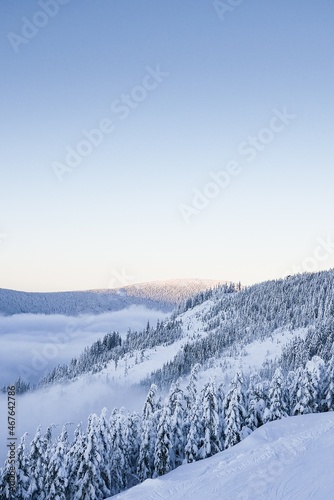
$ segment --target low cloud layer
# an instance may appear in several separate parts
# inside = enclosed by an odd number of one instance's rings
[[[0,316],[0,374],[1,386],[7,385],[20,376],[27,381],[36,382],[56,364],[68,362],[73,357],[79,355],[84,348],[108,332],[116,330],[125,336],[128,329],[139,330],[145,327],[148,319],[153,326],[157,320],[166,317],[166,313],[136,306],[124,310],[94,316],[88,315],[77,317],[23,314],[7,317]],[[127,410],[141,411],[145,394],[143,389],[130,387],[125,382],[121,384],[97,374],[93,377],[87,375],[70,384],[56,386],[16,396],[16,434],[19,438],[25,431],[29,432],[28,443],[33,438],[37,425],[42,424],[42,432],[45,432],[47,426],[53,423],[57,425],[53,435],[58,434],[65,423],[71,421],[74,425],[68,429],[73,430],[81,420],[86,427],[88,415],[93,412],[99,413],[106,406],[110,411],[115,407],[125,406]],[[0,468],[6,456],[6,433],[7,429],[6,412],[2,411],[0,415]],[[0,407],[6,408],[7,394],[0,394]]]
[[[108,332],[115,330],[125,335],[128,329],[137,330],[144,328],[148,320],[154,325],[158,319],[164,318],[167,314],[160,311],[156,311],[140,306],[133,306],[124,310],[96,315],[85,315],[77,317],[71,317],[60,315],[45,315],[23,314],[11,316],[0,316],[0,382],[1,386],[6,385],[19,377],[32,383],[36,383],[40,378],[58,364],[69,362],[71,358],[80,354],[84,348],[103,336]]]

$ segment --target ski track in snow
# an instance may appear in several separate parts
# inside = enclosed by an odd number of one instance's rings
[[[112,498],[116,500],[158,500],[162,499],[185,500],[226,500],[277,499],[281,500],[334,499],[334,476],[332,471],[334,452],[334,412],[322,414],[313,414],[295,417],[290,417],[264,425],[239,444],[208,459],[192,464],[186,464],[160,478],[147,480],[141,484]]]

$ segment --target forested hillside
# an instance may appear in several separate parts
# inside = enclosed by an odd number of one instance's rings
[[[217,360],[240,355],[245,347],[256,341],[262,342],[268,339],[272,339],[276,332],[290,332],[294,337],[293,341],[294,349],[298,351],[298,360],[304,363],[316,354],[328,359],[333,340],[334,300],[334,271],[293,276],[283,280],[271,281],[243,289],[237,285],[221,285],[186,300],[169,319],[154,326],[149,325],[141,332],[129,331],[124,341],[116,332],[111,333],[85,350],[79,358],[74,358],[69,365],[59,365],[41,381],[42,385],[72,379],[85,373],[96,373],[103,370],[113,373],[126,362],[128,371],[131,367],[145,362],[149,353],[159,346],[173,346],[174,354],[164,363],[163,348],[160,355],[161,366],[143,379],[141,383],[149,387],[151,383],[167,388],[181,376],[188,375],[195,363],[200,363],[204,370],[215,365]],[[307,332],[307,340],[300,338],[298,333],[301,328]]]
[[[52,494],[56,491],[59,499],[104,499],[149,478],[161,476],[185,463],[189,463],[210,457],[237,444],[255,429],[268,422],[287,417],[334,410],[334,355],[329,362],[325,362],[316,356],[304,366],[290,372],[285,376],[279,367],[270,380],[261,378],[260,374],[253,374],[247,381],[241,373],[236,373],[228,388],[212,379],[200,390],[197,383],[199,364],[193,367],[189,383],[185,390],[181,389],[178,383],[172,385],[166,398],[162,400],[155,385],[151,386],[141,415],[115,408],[109,417],[105,408],[100,415],[94,414],[89,415],[86,430],[80,425],[76,428],[74,441],[70,442],[68,424],[53,438],[54,429],[52,425],[42,433],[39,427],[29,447],[26,443],[27,437],[23,436],[17,450],[17,493],[12,497],[8,488],[10,473],[10,459],[5,465],[0,478],[0,498],[53,498]]]
[[[128,412],[123,408],[114,408],[108,417],[106,408],[101,414],[91,413],[86,426],[78,426],[72,440],[68,423],[60,432],[51,426],[47,429],[38,428],[33,440],[24,436],[17,450],[18,499],[33,498],[51,498],[55,487],[60,499],[102,499],[122,491],[146,479],[159,477],[184,464],[205,459],[234,446],[256,429],[270,422],[290,416],[334,411],[334,270],[326,272],[298,275],[245,288],[235,285],[222,285],[187,300],[166,320],[139,332],[129,331],[125,339],[115,331],[107,334],[67,365],[58,366],[39,383],[45,391],[51,385],[68,384],[83,376],[88,383],[95,377],[111,376],[110,385],[117,375],[125,383],[135,382],[147,386],[147,396],[141,412]],[[259,351],[262,344],[269,345],[275,355],[269,359],[264,355],[257,369],[242,370],[242,359],[252,345]],[[8,461],[1,472],[0,490],[1,498],[12,498],[7,488],[10,466]],[[160,362],[159,368],[147,374],[151,361]]]

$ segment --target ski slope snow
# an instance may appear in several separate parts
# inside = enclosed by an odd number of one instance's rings
[[[165,499],[182,500],[243,500],[258,499],[299,500],[314,499],[321,500],[334,498],[334,479],[333,468],[334,446],[334,412],[318,414],[311,414],[286,418],[269,423],[256,430],[239,444],[207,459],[191,464],[186,464],[159,478],[147,480],[143,483],[113,497],[113,500],[161,500]]]

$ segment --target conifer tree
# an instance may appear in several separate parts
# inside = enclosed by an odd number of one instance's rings
[[[123,409],[119,410],[113,410],[110,422],[110,428],[112,448],[110,461],[112,494],[118,493],[127,487],[128,470],[129,466],[126,462],[126,455],[127,451],[125,439],[126,437],[125,424],[126,426],[126,420],[124,416]]]
[[[68,485],[67,453],[68,451],[68,432],[65,424],[51,451],[46,474],[45,486],[46,496],[47,500],[66,500],[66,492]]]
[[[225,409],[225,420],[226,424],[225,435],[225,448],[231,447],[241,441],[243,437],[242,431],[245,423],[246,412],[245,407],[243,389],[243,379],[241,373],[237,372],[231,383],[231,387],[226,396],[224,405]]]
[[[222,450],[222,444],[220,441],[220,431],[219,412],[216,387],[214,382],[210,380],[203,389],[202,394],[202,401],[203,415],[202,413],[204,434],[203,439],[203,445],[201,451],[201,457],[205,458],[213,455]]]
[[[324,385],[324,398],[322,408],[323,406],[324,411],[334,411],[334,355],[332,355],[327,367],[325,380]]]
[[[12,459],[10,456],[10,452],[9,450],[4,466],[4,468],[0,470],[0,496],[1,500],[14,500],[17,498],[16,493],[16,477],[15,464],[12,464]]]
[[[219,421],[219,438],[221,445],[221,449],[223,450],[224,448],[225,434],[225,412],[224,408],[225,392],[224,394],[225,387],[223,383],[222,383],[218,386],[217,391],[218,415]]]
[[[128,473],[128,477],[127,482],[129,488],[139,483],[137,472],[137,470],[139,455],[139,450],[141,438],[140,431],[141,420],[139,415],[135,412],[127,414],[127,421],[126,430],[127,434],[126,439],[126,451],[128,467],[129,467]]]
[[[187,410],[191,411],[193,406],[196,402],[197,396],[197,392],[198,374],[200,370],[201,366],[198,362],[193,367],[191,371],[188,387],[187,385],[186,390],[185,398],[186,400]]]
[[[162,409],[160,413],[160,417],[158,422],[157,435],[155,446],[154,463],[154,475],[155,477],[163,475],[172,470],[171,454],[172,450],[171,431],[171,418],[169,405],[165,404]]]
[[[316,412],[318,405],[317,401],[318,399],[318,393],[316,383],[316,379],[309,366],[304,367],[306,368],[298,368],[295,373],[295,383],[293,389],[293,399],[295,403],[292,413],[294,415],[299,415]]]
[[[183,463],[184,457],[184,430],[185,408],[185,400],[184,395],[179,385],[179,381],[171,385],[171,387],[167,404],[168,404],[170,411],[171,437],[172,450],[171,457],[171,464],[172,470]]]
[[[87,432],[83,450],[82,457],[76,476],[73,500],[101,500],[105,497],[106,493],[100,471],[101,456],[99,446],[99,442],[97,437],[98,419],[97,414],[91,414],[88,419]]]
[[[50,440],[50,434],[51,430],[49,426],[44,437],[41,436],[41,427],[39,424],[35,435],[30,445],[29,463],[30,465],[30,479],[28,491],[28,497],[38,500],[43,500],[46,498],[45,489],[45,476],[47,468],[46,454],[48,453],[48,448]]]
[[[152,477],[154,469],[154,460],[155,446],[157,427],[157,411],[158,409],[156,399],[157,385],[152,384],[149,391],[143,408],[141,432],[141,440],[139,452],[138,469],[138,476],[141,481]]]
[[[285,383],[287,391],[288,407],[288,415],[292,416],[293,415],[293,411],[297,402],[297,385],[296,387],[297,379],[297,375],[296,371],[290,370],[287,375],[286,378]]]
[[[66,494],[68,498],[73,498],[76,490],[76,481],[77,475],[82,459],[85,443],[86,438],[82,431],[82,423],[79,423],[76,428],[74,432],[74,439],[69,448],[66,459],[68,482],[67,487]]]
[[[283,376],[281,368],[277,368],[274,375],[270,385],[269,392],[269,408],[266,408],[264,415],[264,422],[273,421],[287,416],[287,411],[285,394],[283,382]]]
[[[28,495],[29,484],[30,478],[29,479],[30,470],[30,466],[28,457],[26,453],[26,437],[29,433],[25,433],[22,437],[19,445],[17,449],[17,453],[16,460],[17,464],[16,469],[16,477],[17,485],[16,494],[16,498],[21,500],[25,500],[29,498]]]
[[[110,459],[112,451],[112,447],[110,433],[110,429],[109,422],[107,416],[107,409],[103,408],[100,416],[98,422],[97,429],[99,446],[99,450],[101,458],[100,465],[100,472],[104,491],[110,495],[112,494],[112,488],[110,464]]]
[[[202,402],[200,396],[197,396],[197,398],[193,404],[191,409],[188,414],[190,423],[188,432],[186,437],[185,454],[186,461],[189,463],[199,460],[203,458],[202,453],[204,449],[204,430],[203,425],[202,406]]]

